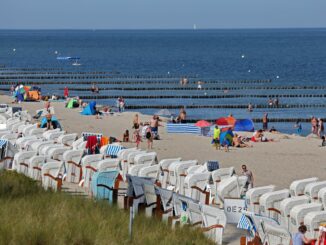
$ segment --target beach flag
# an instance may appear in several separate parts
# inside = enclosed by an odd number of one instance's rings
[[[250,221],[248,219],[246,215],[242,214],[242,215],[238,223],[237,228],[240,229],[245,229],[243,230],[251,231],[253,228]]]

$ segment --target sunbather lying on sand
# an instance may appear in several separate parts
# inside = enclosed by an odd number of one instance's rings
[[[236,147],[240,148],[249,147],[253,147],[252,145],[246,144],[246,143],[242,141],[242,137],[237,134],[235,134],[233,138],[233,146]]]
[[[267,139],[264,135],[263,132],[264,131],[260,129],[260,130],[255,131],[251,139],[251,141],[256,142],[271,142],[275,140],[271,139]]]

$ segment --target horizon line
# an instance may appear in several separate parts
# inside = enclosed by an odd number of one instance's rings
[[[31,30],[38,31],[64,31],[68,30],[75,31],[159,31],[188,30],[196,31],[207,30],[275,30],[302,29],[326,29],[326,25],[325,27],[243,27],[231,28],[227,27],[223,28],[202,28],[198,27],[194,30],[193,28],[0,28],[0,31],[33,31]]]

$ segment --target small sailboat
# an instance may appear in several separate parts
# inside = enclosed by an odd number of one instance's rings
[[[71,64],[74,66],[80,66],[82,64],[78,63],[78,59],[74,59],[76,60]]]
[[[197,28],[196,24],[193,25],[193,30],[196,30]]]

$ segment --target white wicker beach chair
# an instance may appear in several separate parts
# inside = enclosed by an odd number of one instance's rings
[[[217,189],[221,181],[224,179],[231,177],[234,173],[235,172],[234,167],[229,167],[231,168],[221,168],[216,170],[212,172],[212,178],[213,182],[212,191],[212,195],[214,195],[216,200],[217,193]]]
[[[159,165],[157,164],[155,165],[147,166],[147,167],[145,166],[139,170],[138,175],[140,177],[146,177],[157,178],[158,173],[159,169]]]
[[[305,234],[308,238],[313,239],[317,239],[318,237],[319,232],[319,228],[321,224],[325,224],[326,220],[326,211],[312,211],[314,212],[309,212],[304,218],[304,222],[303,222],[307,227],[307,233]]]
[[[14,145],[19,136],[19,134],[17,133],[12,133],[8,134],[5,134],[1,136],[1,139],[5,139],[12,143]]]
[[[134,163],[135,165],[142,164],[147,164],[152,165],[157,164],[157,153],[155,152],[148,152],[150,153],[137,154],[134,158]]]
[[[47,160],[46,156],[42,156],[36,155],[27,160],[27,162],[29,171],[28,173],[29,177],[30,177],[35,180],[40,181],[42,180],[42,175],[41,173],[42,167],[47,161]]]
[[[188,204],[187,211],[189,215],[189,223],[193,226],[197,226],[201,227],[203,222],[202,214],[201,209],[201,204],[196,202],[190,201]]]
[[[286,227],[289,231],[290,229],[290,212],[292,208],[298,205],[305,204],[309,203],[310,199],[308,196],[302,195],[304,196],[295,196],[288,198],[285,199],[280,202],[280,207],[281,217],[280,224],[284,227]]]
[[[84,152],[83,150],[70,150],[63,153],[63,159],[65,166],[66,172],[66,176],[65,180],[68,182],[73,183],[79,183],[82,179],[82,171],[81,160],[83,156]]]
[[[146,164],[142,164],[134,165],[130,166],[128,170],[128,174],[132,175],[133,176],[138,176],[139,171],[142,169],[142,168],[151,166],[150,163],[144,163]]]
[[[211,176],[211,175],[210,171],[205,173],[199,173],[191,174],[186,176],[184,182],[184,192],[186,196],[191,197],[191,198],[204,204],[209,204],[209,191],[207,191],[206,186],[207,186]]]
[[[311,196],[310,197],[312,202],[314,201],[318,201],[318,193],[322,188],[326,187],[326,181],[318,181],[316,182],[307,184],[304,191],[305,195]]]
[[[304,195],[304,190],[306,185],[310,183],[313,183],[318,181],[318,178],[314,177],[312,178],[304,179],[293,181],[290,186],[290,192],[291,196],[295,196]]]
[[[42,178],[42,185],[45,190],[49,189],[50,188],[54,190],[55,191],[60,190],[62,185],[63,167],[63,162],[59,161],[51,161],[53,162],[48,162],[44,164],[41,168]]]
[[[247,181],[247,177],[245,176],[236,176],[234,175],[230,177],[222,180],[219,185],[217,189],[217,199],[218,203],[222,205],[224,202],[224,198],[241,198],[241,197],[244,193],[244,188]]]
[[[248,190],[246,193],[246,203],[248,210],[256,214],[260,214],[259,205],[259,199],[263,194],[268,193],[274,191],[275,187],[274,185],[270,185],[268,186],[256,187]]]
[[[57,143],[59,143],[63,144],[67,146],[72,146],[73,142],[76,140],[77,136],[76,132],[71,134],[65,134],[61,135],[56,139]]]
[[[27,160],[31,158],[33,156],[37,154],[37,152],[35,151],[23,151],[15,154],[13,162],[12,169],[17,171],[18,173],[22,173],[26,175],[28,175],[28,167]]]
[[[260,207],[260,214],[267,217],[274,218],[274,219],[279,221],[281,213],[280,208],[280,202],[286,198],[290,197],[290,192],[287,188],[282,190],[274,191],[263,194],[259,199]]]
[[[160,196],[161,202],[163,209],[162,220],[164,221],[168,221],[168,218],[172,216],[173,216],[173,191],[162,188],[156,187]]]
[[[167,186],[169,183],[169,166],[174,162],[180,162],[181,160],[181,158],[174,158],[170,159],[164,159],[159,162],[159,166],[160,170],[158,178],[161,184],[162,188],[167,188]]]
[[[290,212],[290,232],[294,233],[297,232],[297,228],[304,222],[304,218],[308,213],[316,211],[321,211],[322,209],[322,204],[318,203],[307,203],[309,204],[304,204],[298,205],[292,208]]]
[[[90,187],[91,179],[92,176],[96,170],[97,164],[102,160],[103,160],[104,155],[102,154],[96,154],[92,155],[87,155],[83,157],[81,161],[82,169],[83,180],[80,183],[83,187],[88,188]],[[94,167],[95,165],[95,169]]]
[[[326,211],[326,187],[321,189],[320,189],[318,193],[318,198],[319,202],[323,204],[323,207]]]
[[[263,244],[276,245],[281,245],[279,244],[286,245],[290,245],[291,243],[291,235],[289,231],[285,228],[278,225],[273,225],[267,222],[262,222],[261,224],[263,227],[265,234],[265,235],[262,239]]]
[[[222,244],[223,238],[223,233],[226,226],[226,220],[227,222],[226,216],[223,210],[219,209],[219,208],[207,205],[202,205],[201,208],[202,217],[203,221],[203,227],[202,229],[205,235],[207,236],[218,244]]]
[[[153,214],[153,210],[157,208],[157,197],[155,188],[154,184],[144,183],[143,187],[144,189],[144,194],[146,203],[145,212],[146,217],[151,217]]]
[[[36,122],[35,124],[25,125],[27,126],[22,129],[22,134],[25,136],[29,136],[32,129],[36,129],[38,124]]]
[[[189,160],[187,161],[183,161],[173,162],[169,167],[169,184],[175,188],[175,191],[179,191],[179,187],[184,185],[184,179],[186,176],[186,170],[190,167],[198,164],[198,161],[196,160]],[[178,194],[182,194],[184,193],[180,193]],[[183,187],[182,190],[180,191],[183,191]]]
[[[71,150],[71,147],[69,147],[62,145],[63,146],[53,147],[46,150],[48,151],[44,154],[48,157],[46,158],[51,158],[51,159],[59,161],[63,161],[63,154],[67,151]],[[59,143],[58,145],[60,145]]]
[[[43,134],[46,130],[45,128],[32,128],[26,136],[30,136],[34,135],[40,138],[41,138]]]

